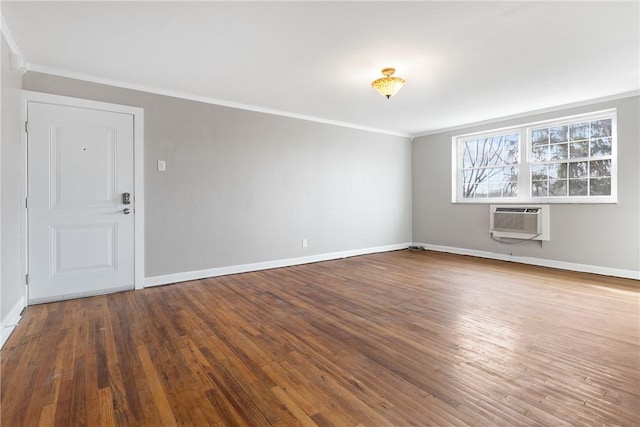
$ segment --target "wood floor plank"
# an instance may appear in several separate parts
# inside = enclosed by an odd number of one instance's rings
[[[640,285],[637,281],[433,252],[398,251],[201,280],[168,286],[27,307],[20,322],[0,353],[0,425],[7,426],[251,426],[538,426],[640,426]]]
[[[163,426],[173,426],[177,425],[174,415],[164,390],[158,377],[146,347],[141,345],[136,348],[143,368],[145,373],[145,377],[149,384],[149,390],[153,397],[160,416],[160,424]]]
[[[98,391],[98,406],[100,417],[99,416],[100,422],[95,425],[100,425],[104,427],[111,427],[116,426],[115,417],[114,415],[115,413],[113,406],[113,399],[110,387],[106,387],[102,388]]]
[[[279,387],[275,386],[271,390],[274,394],[296,418],[300,426],[305,427],[318,427],[315,421],[307,414],[288,396],[286,392]]]
[[[56,407],[55,403],[50,405],[47,405],[42,408],[41,415],[39,420],[38,427],[44,427],[53,426],[55,422],[55,415]]]

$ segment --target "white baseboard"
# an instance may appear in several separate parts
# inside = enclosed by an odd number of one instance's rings
[[[21,314],[23,310],[26,306],[24,298],[21,298],[7,314],[2,320],[1,325],[1,329],[2,333],[0,339],[0,349],[2,348],[9,337],[19,322],[21,318]]]
[[[629,270],[590,265],[538,258],[531,257],[515,256],[484,251],[436,245],[414,242],[413,245],[423,247],[428,250],[464,255],[468,255],[478,257],[506,261],[516,262],[520,263],[580,272],[584,272],[610,276],[640,280],[640,271]]]
[[[368,254],[405,249],[409,247],[412,243],[402,243],[377,247],[352,250],[322,254],[303,257],[290,258],[271,261],[214,268],[201,270],[177,273],[159,276],[147,277],[144,281],[144,286],[149,287],[220,276],[277,268],[344,258]]]

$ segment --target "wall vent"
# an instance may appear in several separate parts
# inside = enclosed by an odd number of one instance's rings
[[[543,240],[550,240],[549,229],[549,205],[543,205],[529,206],[521,205],[490,205],[490,232],[492,236],[520,239]]]

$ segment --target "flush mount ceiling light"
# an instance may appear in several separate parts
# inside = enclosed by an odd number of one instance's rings
[[[371,85],[376,90],[382,95],[388,99],[395,94],[402,88],[405,83],[404,79],[397,77],[391,77],[396,72],[395,68],[386,68],[381,70],[382,74],[386,76],[385,77],[374,80]]]

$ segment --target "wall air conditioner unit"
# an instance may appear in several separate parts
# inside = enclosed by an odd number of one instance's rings
[[[490,205],[490,232],[493,237],[500,238],[525,239],[546,241],[550,240],[550,232],[549,205]]]

